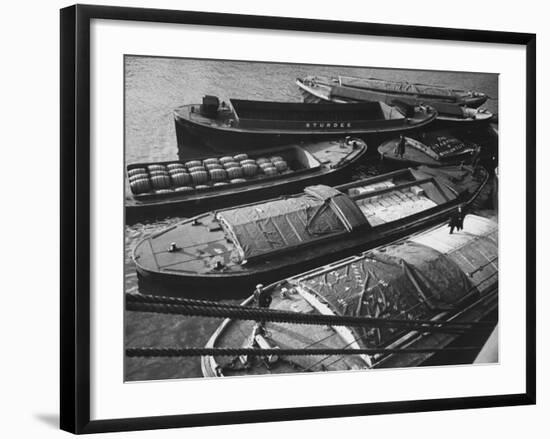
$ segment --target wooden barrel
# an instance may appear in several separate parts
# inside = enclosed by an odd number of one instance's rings
[[[140,179],[144,179],[142,178],[148,179],[149,175],[148,173],[144,172],[145,173],[135,174],[129,177],[130,184],[133,181]]]
[[[224,166],[219,163],[210,163],[204,165],[207,170],[209,171],[213,169],[224,169]]]
[[[267,163],[271,163],[271,162],[268,158],[262,157],[261,157],[256,160],[256,162],[259,166],[260,165]]]
[[[165,189],[170,187],[171,183],[170,177],[167,175],[162,175],[158,174],[160,175],[155,175],[150,177],[151,182],[152,186],[155,190],[161,189]]]
[[[197,171],[207,171],[206,168],[201,165],[202,166],[196,166],[188,169],[188,172],[191,173]]]
[[[239,162],[248,159],[248,155],[244,153],[240,154],[238,154],[233,157],[236,162]]]
[[[154,193],[158,194],[162,194],[173,193],[173,190],[171,189],[159,189],[154,191],[156,192]]]
[[[183,172],[179,172],[181,173],[174,173],[171,177],[174,186],[178,187],[187,186],[191,184],[192,180],[190,174]]]
[[[127,173],[129,177],[136,175],[145,174],[147,174],[147,169],[143,168],[134,168],[129,170],[128,169]]]
[[[219,182],[227,180],[227,174],[225,170],[223,169],[211,169],[213,170],[209,170],[209,174],[210,178],[213,182]]]
[[[229,184],[226,182],[217,182],[212,185],[215,187],[226,186]]]
[[[207,171],[203,168],[196,168],[193,172],[191,169],[189,173],[194,184],[195,185],[204,185],[208,180],[208,175]]]
[[[138,179],[131,182],[130,185],[131,191],[135,194],[140,194],[148,192],[152,189],[151,188],[150,182],[148,178],[141,178],[143,179]]]
[[[164,165],[158,164],[150,164],[152,165],[148,165],[147,168],[150,173],[152,172],[159,171],[166,171],[166,167]]]
[[[187,169],[185,168],[176,168],[174,169],[168,171],[168,172],[170,176],[172,176],[181,173],[188,173]]]
[[[208,166],[206,165],[216,164],[220,164],[220,162],[218,158],[207,158],[202,161],[203,165]]]
[[[275,161],[274,160],[273,165],[277,170],[277,171],[282,172],[288,169],[288,166],[286,162],[284,161]]]
[[[237,178],[235,179],[231,179],[230,182],[232,184],[245,183],[247,180],[243,178]]]
[[[233,167],[240,167],[240,165],[239,163],[234,161],[229,161],[231,162],[225,162],[223,165],[224,168],[227,169]]]
[[[240,165],[243,166],[247,164],[250,164],[257,165],[256,161],[252,159],[245,159],[240,162]]]
[[[208,189],[211,187],[207,185],[199,184],[201,185],[196,185],[195,188],[197,190],[203,190]]]
[[[186,161],[185,165],[189,170],[194,167],[197,167],[202,166],[202,162],[198,160],[192,160],[187,162]]]
[[[223,164],[230,162],[234,162],[235,161],[233,157],[229,156],[223,156],[225,157],[221,157],[219,160],[220,163]]]
[[[168,177],[169,175],[168,171],[164,170],[160,170],[158,171],[152,171],[149,173],[149,177],[151,178],[157,176],[164,176]]]
[[[272,163],[278,161],[284,161],[284,158],[280,156],[273,156],[269,158]]]
[[[266,176],[273,176],[278,175],[278,173],[277,169],[273,166],[269,167],[267,167],[263,168],[263,171]]]
[[[270,162],[266,162],[268,163],[263,163],[259,165],[259,167],[261,170],[262,171],[266,168],[274,167],[272,166],[274,165]]]
[[[242,165],[242,168],[244,176],[249,177],[255,177],[258,171],[258,166],[254,163],[255,164],[250,163],[246,163]]]
[[[171,171],[179,169],[185,169],[185,168],[184,164],[177,162],[175,163],[170,163],[166,165],[166,168],[169,170],[167,171]]]
[[[230,180],[238,178],[242,178],[243,174],[243,170],[240,166],[236,165],[237,166],[231,167],[226,169],[227,175]]]
[[[181,187],[176,187],[175,190],[177,192],[193,192],[194,190],[194,188],[189,186],[179,186]]]

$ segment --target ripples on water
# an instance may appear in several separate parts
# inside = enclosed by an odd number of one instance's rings
[[[139,57],[125,57],[125,155],[126,163],[177,159],[177,146],[172,112],[177,106],[200,102],[204,94],[213,94],[224,100],[232,98],[301,102],[301,96],[294,82],[297,77],[314,74],[332,76],[337,74],[375,77],[387,79],[438,84],[481,91],[493,97],[499,96],[497,76],[487,74],[421,71],[259,63]],[[125,345],[136,347],[172,347],[203,346],[219,324],[220,319],[213,319],[130,312],[125,313]],[[201,376],[199,358],[158,359],[125,359],[125,380],[163,379]],[[170,218],[165,220],[127,226],[125,230],[125,292],[138,292],[136,271],[131,258],[132,248],[143,238],[159,228],[164,228],[184,218]],[[351,173],[354,179],[375,175],[388,170],[394,165],[390,163],[379,164],[375,162],[358,165]],[[498,112],[498,100],[489,100],[484,106],[494,113]]]

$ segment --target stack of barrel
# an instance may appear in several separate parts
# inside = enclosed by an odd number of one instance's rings
[[[128,170],[130,188],[134,194],[186,192],[224,186],[231,184],[243,183],[251,179],[264,176],[269,177],[290,171],[289,166],[282,156],[277,156],[266,158],[250,159],[247,154],[239,154],[218,158],[209,158],[202,160],[192,160],[185,163],[177,162],[165,164],[152,164],[141,167],[136,167]]]

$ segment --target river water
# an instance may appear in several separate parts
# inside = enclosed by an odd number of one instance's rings
[[[301,101],[301,96],[294,82],[296,78],[308,75],[349,75],[445,85],[484,92],[493,97],[484,106],[494,113],[498,113],[498,76],[494,74],[343,67],[185,59],[126,56],[125,61],[125,155],[126,163],[177,159],[177,146],[172,111],[180,105],[200,102],[204,94],[213,94],[226,101],[233,98],[281,101]],[[219,319],[194,318],[143,313],[125,312],[125,347],[169,347],[203,346],[220,322]],[[125,379],[130,381],[139,380],[165,379],[201,376],[199,358],[169,359],[125,359]],[[160,227],[165,227],[183,218],[172,218],[164,220],[125,226],[125,292],[138,292],[137,276],[131,258],[131,250],[142,238]],[[380,164],[366,162],[357,166],[352,172],[354,177],[363,177],[381,172]]]

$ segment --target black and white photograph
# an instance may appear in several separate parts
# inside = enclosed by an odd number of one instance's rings
[[[3,437],[45,439],[98,434],[101,438],[208,439],[329,439],[360,436],[408,439],[522,438],[527,432],[548,431],[550,319],[545,315],[550,279],[548,267],[550,160],[547,131],[550,30],[543,3],[464,0],[448,6],[437,0],[377,2],[257,1],[92,0],[85,3],[29,1],[7,3],[3,13],[2,126],[3,273],[2,362]]]
[[[499,74],[475,71],[445,71],[353,66],[300,64],[124,54],[124,256],[124,378],[125,382],[283,374],[328,373],[397,368],[475,366],[499,362],[499,219]]]

